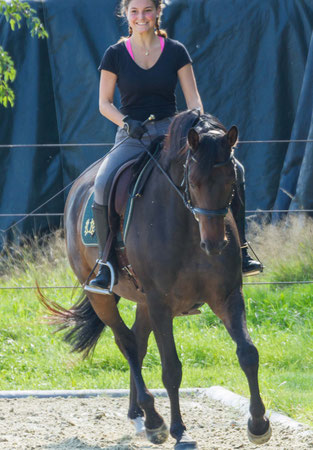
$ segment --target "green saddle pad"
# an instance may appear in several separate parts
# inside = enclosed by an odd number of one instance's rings
[[[94,200],[94,193],[92,193],[89,198],[87,203],[86,204],[83,216],[81,231],[81,237],[82,241],[85,246],[98,246],[95,226],[92,209],[92,205]]]

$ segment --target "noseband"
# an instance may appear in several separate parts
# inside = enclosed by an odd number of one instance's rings
[[[225,208],[218,209],[212,210],[196,207],[192,205],[191,199],[189,182],[190,160],[196,161],[191,154],[191,149],[189,148],[187,152],[186,160],[184,166],[184,173],[183,180],[180,187],[185,187],[184,192],[184,201],[186,206],[193,214],[198,221],[197,215],[204,215],[208,217],[219,216],[225,217],[229,210],[230,206],[234,193],[234,188],[232,191],[228,202]],[[232,151],[228,159],[223,162],[215,163],[211,168],[219,168],[227,166],[230,163],[234,164],[234,151]]]

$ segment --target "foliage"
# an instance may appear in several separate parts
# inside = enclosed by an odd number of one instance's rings
[[[47,38],[48,34],[40,20],[36,15],[36,11],[26,2],[22,2],[21,0],[12,0],[8,3],[6,0],[0,0],[0,19],[2,14],[9,24],[12,31],[13,31],[17,28],[21,28],[21,23],[23,19],[26,20],[27,27],[29,28],[32,37],[37,36],[40,38]],[[8,53],[0,45],[0,103],[5,107],[7,107],[9,103],[12,107],[14,104],[15,96],[10,84],[14,82],[16,76],[16,72],[13,61]]]

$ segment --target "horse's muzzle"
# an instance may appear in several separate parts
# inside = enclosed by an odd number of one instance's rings
[[[222,240],[224,241],[214,242],[214,243],[208,240],[202,240],[200,244],[200,248],[209,256],[213,256],[220,255],[226,247],[228,243],[227,239]]]

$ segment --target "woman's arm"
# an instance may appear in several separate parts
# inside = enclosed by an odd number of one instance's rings
[[[181,68],[178,72],[178,76],[188,109],[193,109],[195,108],[200,109],[201,115],[203,112],[203,107],[201,99],[198,90],[194,74],[193,69],[191,64],[187,64]]]
[[[124,124],[122,120],[124,116],[114,105],[113,102],[114,94],[117,78],[116,74],[105,70],[101,70],[101,73],[99,89],[99,109],[102,115],[117,125],[123,128]]]

